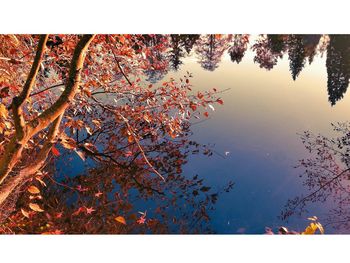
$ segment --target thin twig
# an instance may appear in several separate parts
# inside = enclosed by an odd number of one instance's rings
[[[120,64],[118,58],[117,60],[116,54],[115,54],[112,46],[111,45],[108,35],[106,37],[107,44],[108,43],[111,48],[112,53],[114,57],[116,63],[120,71],[131,87],[132,85],[132,84],[128,77],[127,76],[124,72]]]

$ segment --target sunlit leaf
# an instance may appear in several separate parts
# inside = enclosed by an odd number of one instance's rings
[[[3,118],[7,118],[8,114],[8,112],[4,104],[0,104],[0,117]]]
[[[208,107],[213,111],[215,111],[215,108],[210,104],[208,104]]]
[[[34,203],[30,203],[29,206],[33,211],[39,212],[43,212],[45,210],[41,209],[41,208],[38,204]]]
[[[124,217],[120,216],[119,216],[115,218],[116,221],[122,224],[126,225],[126,222]]]
[[[322,225],[320,224],[322,223],[317,222],[316,225],[318,228],[321,234],[324,234],[324,229]]]
[[[32,185],[33,186],[31,186],[27,189],[29,193],[33,194],[37,194],[41,192],[40,191],[37,187]]]
[[[24,216],[28,218],[29,218],[29,213],[23,209],[21,209],[21,212],[23,215]]]

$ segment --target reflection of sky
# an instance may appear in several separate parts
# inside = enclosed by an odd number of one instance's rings
[[[279,221],[277,217],[288,199],[304,192],[302,181],[298,176],[298,172],[294,167],[299,159],[307,157],[307,153],[297,134],[307,130],[331,136],[331,122],[346,121],[348,113],[349,95],[332,107],[328,101],[325,58],[316,57],[311,65],[307,64],[295,82],[292,79],[286,54],[270,72],[259,68],[258,64],[253,63],[254,55],[248,51],[240,64],[232,63],[227,54],[214,72],[204,71],[196,61],[195,56],[185,59],[180,71],[176,73],[170,72],[165,79],[182,77],[188,70],[195,77],[191,79],[195,91],[216,88],[220,90],[231,89],[219,95],[224,99],[224,105],[215,105],[215,113],[209,109],[210,119],[192,126],[193,139],[202,144],[215,144],[214,149],[222,155],[230,151],[226,158],[215,155],[209,157],[201,155],[190,156],[188,164],[184,168],[184,173],[191,178],[196,174],[205,179],[205,184],[220,189],[229,181],[234,181],[235,185],[231,192],[222,194],[210,215],[213,229],[218,233],[263,233],[265,226],[274,227],[285,225],[292,229],[301,230],[308,224],[306,217],[317,215],[322,223],[322,215],[328,211],[329,205],[315,204],[309,209],[310,213],[299,218],[295,215],[288,223]],[[72,176],[83,172],[91,163],[82,162],[75,154],[69,168],[66,163],[57,163],[60,173]],[[135,199],[134,206],[141,211],[152,210],[154,204]],[[330,229],[326,229],[329,234]]]
[[[221,90],[231,88],[220,96],[224,99],[224,106],[217,105],[215,113],[209,110],[211,119],[193,126],[194,138],[197,142],[204,144],[208,143],[215,144],[215,150],[221,153],[230,152],[226,159],[218,156],[209,157],[197,156],[191,157],[184,171],[190,175],[198,174],[206,179],[207,183],[217,187],[232,179],[235,183],[235,187],[230,193],[221,195],[212,216],[212,224],[217,233],[256,233],[263,232],[265,226],[276,227],[283,224],[300,231],[307,225],[307,216],[316,215],[321,218],[328,209],[325,204],[316,204],[309,208],[310,213],[299,218],[295,215],[288,223],[280,222],[277,218],[288,198],[292,198],[304,191],[298,171],[292,167],[297,164],[298,160],[308,155],[297,134],[307,130],[331,136],[331,122],[347,121],[349,99],[347,95],[332,108],[328,101],[325,57],[316,57],[311,65],[307,64],[295,82],[292,79],[286,54],[270,72],[259,68],[258,64],[253,64],[253,54],[248,52],[240,64],[232,63],[227,56],[223,59],[218,68],[213,72],[204,71],[192,58],[185,60],[180,72],[170,75],[180,77],[188,70],[194,75],[192,82],[196,89],[207,90],[214,88]]]

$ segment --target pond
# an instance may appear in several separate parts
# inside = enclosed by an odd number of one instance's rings
[[[264,233],[266,227],[277,229],[282,226],[301,231],[308,224],[307,217],[317,216],[321,222],[327,222],[330,211],[336,204],[330,200],[307,203],[307,212],[289,216],[287,221],[280,218],[288,200],[300,196],[306,196],[310,191],[303,184],[304,180],[298,176],[303,173],[303,168],[296,168],[302,158],[308,158],[309,154],[302,141],[301,134],[307,131],[328,136],[334,136],[333,123],[342,123],[348,121],[350,97],[345,95],[349,79],[349,62],[350,56],[347,52],[350,46],[350,39],[346,36],[330,36],[312,35],[290,36],[286,35],[252,36],[245,35],[223,36],[210,35],[206,36],[189,36],[194,38],[187,50],[173,38],[168,51],[171,56],[169,67],[166,71],[151,71],[148,80],[156,84],[171,78],[178,79],[190,72],[193,76],[192,83],[194,92],[215,89],[222,91],[220,95],[225,104],[210,108],[208,118],[201,121],[193,121],[191,139],[201,144],[208,145],[214,151],[210,157],[201,155],[190,155],[182,173],[187,177],[200,176],[213,189],[218,189],[231,180],[235,184],[232,190],[221,195],[209,215],[212,231],[221,234],[241,234]],[[137,205],[150,213],[152,206],[137,200]],[[326,229],[327,233],[338,233],[330,224]]]
[[[169,170],[169,184],[161,194],[151,184],[144,186],[137,181],[141,177],[133,177],[136,188],[127,190],[130,202],[126,204],[118,203],[118,209],[124,209],[126,214],[131,210],[138,212],[144,219],[158,216],[159,222],[168,220],[169,225],[154,232],[167,233],[263,234],[270,227],[275,233],[282,225],[296,231],[303,231],[309,223],[308,218],[316,216],[325,228],[326,233],[349,233],[350,211],[348,205],[350,201],[348,175],[350,135],[348,122],[350,98],[346,92],[350,76],[350,36],[341,35],[172,35],[166,36],[152,35],[149,46],[164,45],[164,49],[156,54],[159,65],[144,69],[145,76],[140,81],[146,85],[160,86],[171,78],[176,80],[190,78],[192,95],[203,94],[207,91],[214,91],[219,103],[205,105],[205,112],[190,120],[188,136],[191,145],[201,149],[174,154],[177,149],[188,149],[184,145],[174,144],[167,140],[161,142],[170,155],[164,160],[174,160],[182,167],[168,167],[162,164],[159,169]],[[81,158],[75,153],[62,154],[64,150],[58,147],[62,155],[53,163],[57,182],[67,183],[67,176],[73,178],[78,175],[91,173],[101,177],[116,172],[107,165],[94,172],[96,164],[88,158]],[[125,180],[107,182],[109,198],[122,198]],[[77,201],[77,196],[72,195],[67,200],[67,207]],[[78,191],[84,192],[84,179],[78,183]],[[148,233],[148,231],[136,228],[128,232],[137,233]],[[202,219],[206,220],[196,231],[194,226]],[[171,185],[171,179],[180,182],[175,186]],[[146,190],[147,194],[140,194],[140,189]],[[158,204],[169,197],[164,205]],[[103,97],[112,101],[116,97]],[[149,153],[150,158],[159,158]],[[202,197],[201,201],[194,201],[198,197]],[[124,223],[124,217],[117,220]],[[171,195],[176,191],[176,197]]]
[[[210,213],[213,227],[217,233],[263,233],[266,227],[275,228],[284,224],[292,229],[302,230],[307,223],[307,217],[317,216],[322,222],[336,204],[330,201],[308,204],[308,212],[290,217],[288,223],[278,219],[288,200],[298,195],[306,195],[310,192],[303,184],[303,179],[298,176],[304,171],[295,167],[300,159],[307,158],[309,154],[301,140],[301,134],[306,131],[333,137],[334,133],[331,123],[348,122],[350,97],[345,94],[348,85],[350,56],[348,52],[350,45],[348,36],[331,36],[331,46],[325,47],[327,41],[316,35],[303,35],[291,40],[289,36],[269,36],[265,38],[251,35],[246,47],[238,46],[234,62],[231,58],[230,53],[218,46],[213,45],[212,53],[219,52],[217,61],[213,61],[213,70],[208,70],[199,63],[198,52],[192,51],[183,61],[178,72],[171,72],[163,78],[182,76],[187,70],[194,75],[193,84],[198,90],[207,90],[217,88],[225,91],[221,94],[225,105],[215,107],[215,111],[211,111],[208,120],[192,126],[194,140],[201,143],[214,145],[215,153],[209,159],[202,156],[191,156],[184,173],[201,175],[213,186],[219,187],[222,182],[231,180],[235,182],[234,190],[220,197],[214,211]],[[328,234],[338,232],[330,225],[327,229]],[[242,41],[242,36],[238,36],[236,41]],[[242,56],[237,55],[241,49]]]

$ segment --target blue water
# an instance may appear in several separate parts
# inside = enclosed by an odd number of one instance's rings
[[[184,176],[192,177],[197,174],[205,179],[205,183],[215,189],[220,189],[231,180],[236,184],[230,192],[221,194],[214,210],[209,212],[211,228],[217,233],[224,234],[248,234],[264,233],[266,227],[276,228],[283,226],[299,231],[303,230],[308,224],[307,217],[316,216],[322,221],[333,204],[317,202],[308,206],[309,211],[300,216],[294,215],[286,222],[278,218],[288,199],[308,192],[299,176],[302,170],[294,168],[300,159],[307,157],[308,153],[301,141],[299,134],[308,130],[328,136],[333,135],[331,123],[348,121],[350,97],[346,95],[333,106],[328,102],[327,85],[326,58],[317,53],[311,65],[306,64],[296,80],[292,80],[287,53],[283,56],[272,70],[261,69],[253,60],[254,54],[249,48],[240,64],[231,62],[229,57],[226,53],[214,71],[204,70],[197,61],[197,56],[193,51],[184,59],[179,71],[171,71],[162,79],[180,78],[188,71],[193,74],[194,93],[198,90],[204,91],[214,88],[224,92],[219,95],[224,101],[224,105],[215,105],[215,111],[209,110],[209,119],[198,123],[193,119],[191,139],[202,144],[210,144],[215,153],[211,156],[197,155],[190,155],[183,171]],[[75,157],[71,168],[58,164],[63,173],[77,174],[83,172],[83,163],[79,158]],[[135,200],[135,207],[152,210],[153,205],[140,200]],[[329,228],[326,233],[335,233],[335,229]]]

